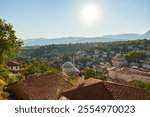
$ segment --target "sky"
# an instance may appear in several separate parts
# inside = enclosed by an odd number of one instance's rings
[[[43,37],[48,38],[71,37],[96,37],[109,34],[133,33],[140,33],[140,34],[144,33],[150,29],[150,0],[0,0],[0,18],[6,20],[6,22],[12,24],[16,33],[17,37],[24,39],[31,38],[38,38]],[[91,25],[87,25],[82,19],[81,13],[87,4],[94,4],[98,9],[99,16],[95,22]],[[88,17],[90,18],[89,14],[86,18]]]

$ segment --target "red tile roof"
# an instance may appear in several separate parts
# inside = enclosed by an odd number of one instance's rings
[[[21,64],[19,62],[13,61],[9,61],[8,63],[7,61],[7,66],[19,66]]]
[[[84,85],[79,87],[80,86],[75,86],[70,89],[64,91],[61,95],[62,96],[66,97],[67,99],[74,100],[114,100],[112,99],[121,100],[142,100],[147,99],[147,92],[143,89],[130,87],[125,85],[117,84],[109,82],[104,82],[99,80],[95,81],[97,80],[91,78],[91,79],[86,80]]]
[[[112,78],[107,79],[111,82],[120,84],[127,85],[127,82],[125,80],[117,78],[114,79]]]
[[[60,95],[59,90],[60,92],[63,91],[65,89],[71,88],[72,86],[72,85],[59,75],[55,73],[50,73],[47,75],[45,75],[32,78],[28,78],[24,80],[20,81],[17,82],[17,85],[19,85],[28,97],[33,100],[54,100],[59,98],[59,93]]]

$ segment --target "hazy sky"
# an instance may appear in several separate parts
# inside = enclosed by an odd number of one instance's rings
[[[23,39],[30,38],[43,37],[47,38],[64,37],[77,37],[82,36],[87,37],[91,37],[101,36],[107,34],[132,33],[144,33],[150,29],[150,0],[0,0],[0,18],[5,19],[7,23],[11,23],[16,31],[18,37]],[[84,24],[84,23],[81,19],[81,12],[83,7],[91,3],[96,4],[99,9],[100,16],[97,22],[93,25],[89,26]]]

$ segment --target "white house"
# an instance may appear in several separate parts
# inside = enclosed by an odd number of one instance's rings
[[[9,69],[11,72],[15,72],[15,73],[19,72],[20,68],[20,66],[19,68],[20,63],[14,61],[10,61],[6,63],[8,64],[7,65]]]
[[[143,68],[150,69],[150,61],[145,61],[142,65]]]

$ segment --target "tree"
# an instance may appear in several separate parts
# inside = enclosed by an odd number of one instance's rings
[[[142,88],[146,90],[149,96],[150,96],[150,84],[145,83],[140,81],[136,81],[129,83],[129,87],[130,86],[138,88]]]
[[[91,62],[93,60],[90,58],[82,57],[80,60],[80,62],[84,65],[86,65],[87,62]]]
[[[85,79],[87,79],[91,77],[94,78],[96,77],[96,73],[93,69],[89,68],[91,69],[86,69],[84,73],[85,75]]]
[[[5,61],[9,59],[14,57],[17,53],[18,54],[19,51],[21,47],[22,43],[21,39],[18,39],[15,34],[15,30],[14,32],[13,27],[11,24],[7,24],[4,20],[0,19],[0,64],[5,63]]]
[[[140,62],[141,58],[142,60],[142,54],[140,52],[136,51],[130,51],[126,53],[125,56],[125,57],[129,63],[133,62],[137,63]]]
[[[104,80],[108,79],[107,78],[104,73],[105,72],[100,71],[102,72],[99,71],[97,72],[96,73],[96,79]]]
[[[26,76],[27,75],[36,75],[40,73],[46,73],[50,71],[49,67],[42,61],[40,60],[33,60],[29,66],[24,70]]]
[[[8,99],[9,95],[9,93],[8,92],[4,92],[3,89],[6,85],[7,84],[4,80],[0,79],[0,100],[4,99]]]
[[[8,75],[8,70],[2,65],[0,65],[0,79],[5,79],[3,80],[7,79]]]
[[[140,81],[135,81],[130,83],[129,84],[129,85],[135,87],[140,88],[144,88],[145,87],[145,83]]]

